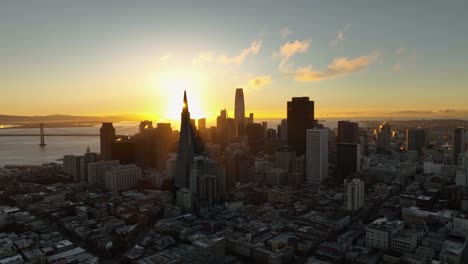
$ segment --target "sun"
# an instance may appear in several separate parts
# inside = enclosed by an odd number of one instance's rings
[[[155,83],[158,97],[156,101],[161,104],[157,109],[163,109],[163,113],[159,113],[162,120],[173,122],[179,122],[182,109],[184,107],[183,98],[184,91],[187,92],[189,110],[192,118],[196,119],[205,117],[204,112],[205,114],[202,101],[205,91],[204,87],[205,79],[202,73],[193,71],[168,71],[157,74],[155,77]]]

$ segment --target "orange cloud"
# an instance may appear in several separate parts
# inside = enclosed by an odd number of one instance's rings
[[[260,50],[262,46],[262,42],[261,40],[257,40],[253,42],[252,42],[249,47],[241,51],[239,55],[231,57],[224,55],[219,55],[217,61],[222,64],[234,64],[238,65],[244,62],[245,59],[250,55],[257,55]]]
[[[319,81],[325,79],[358,71],[368,67],[371,64],[381,57],[381,53],[377,52],[367,55],[361,56],[353,59],[345,58],[335,58],[328,66],[326,70],[321,71],[312,69],[312,66],[303,67],[296,70],[294,74],[294,79],[297,81],[307,82],[314,81]]]
[[[280,57],[281,59],[280,66],[279,64],[279,69],[284,72],[288,72],[291,71],[292,65],[288,63],[289,59],[294,56],[294,55],[299,53],[303,53],[307,51],[310,45],[310,40],[305,40],[301,41],[297,40],[293,42],[287,42],[283,45],[280,48],[279,52],[273,54],[274,57]]]
[[[257,76],[253,79],[249,81],[248,86],[248,88],[257,89],[259,89],[267,85],[271,84],[272,81],[270,76],[263,75],[265,76]]]

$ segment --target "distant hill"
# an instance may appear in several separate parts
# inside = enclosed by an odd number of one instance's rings
[[[135,115],[128,115],[100,116],[79,116],[67,115],[53,114],[55,115],[37,116],[26,116],[4,115],[0,115],[0,124],[19,125],[31,124],[36,123],[59,123],[88,124],[92,124],[104,122],[134,121],[142,119]]]

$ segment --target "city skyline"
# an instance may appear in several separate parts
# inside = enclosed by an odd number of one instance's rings
[[[370,1],[355,3],[308,3],[299,1],[292,5],[280,2],[253,2],[247,6],[235,3],[219,5],[205,1],[196,4],[176,5],[144,1],[134,4],[115,2],[111,5],[104,3],[74,3],[70,5],[54,1],[43,1],[36,3],[6,2],[0,3],[0,28],[6,40],[0,44],[1,63],[0,70],[3,103],[0,107],[0,114],[29,115],[68,114],[82,115],[133,114],[157,121],[178,121],[180,113],[180,95],[185,89],[191,96],[191,111],[194,118],[206,117],[211,124],[221,109],[227,108],[230,116],[234,116],[234,92],[236,88],[244,88],[246,113],[254,112],[256,118],[286,118],[285,102],[294,96],[307,96],[316,102],[316,117],[321,118],[408,117],[436,118],[465,117],[468,111],[461,95],[465,89],[466,76],[462,74],[467,58],[464,49],[468,41],[465,27],[467,20],[463,13],[467,4],[462,1],[454,1],[449,5],[434,1],[419,3],[374,3]],[[223,21],[224,27],[212,28],[219,21]],[[333,18],[326,16],[327,12],[334,14]]]

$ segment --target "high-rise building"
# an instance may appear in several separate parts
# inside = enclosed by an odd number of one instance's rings
[[[249,116],[246,121],[246,124],[254,123],[254,114],[252,113],[250,113]]]
[[[102,125],[100,129],[100,143],[101,155],[101,159],[106,160],[111,160],[112,158],[112,145],[115,139],[115,128],[114,128],[112,123],[102,123]]]
[[[138,180],[140,179],[142,174],[141,169],[134,164],[130,164],[128,165],[124,165],[112,167],[110,170],[105,173],[105,185],[106,189],[112,192],[116,192],[128,190],[134,188],[137,184]]]
[[[387,122],[383,122],[379,127],[377,131],[376,138],[377,152],[380,153],[386,153],[390,151],[390,146],[391,134],[392,134],[391,130],[391,126]]]
[[[85,156],[65,155],[63,158],[63,165],[65,174],[70,175],[74,182],[80,182],[82,177],[84,177],[85,162],[84,157]]]
[[[453,158],[454,164],[458,165],[458,158],[460,153],[464,153],[465,151],[465,129],[460,127],[455,129],[453,135],[453,142],[452,146],[453,150]]]
[[[136,163],[136,151],[137,143],[135,138],[125,137],[121,137],[112,143],[112,147],[111,160],[118,160],[123,164],[132,164]]]
[[[344,179],[351,176],[356,172],[359,172],[361,167],[361,153],[359,144],[347,143],[338,143],[337,146],[337,164],[336,168],[337,172],[337,182],[343,182]]]
[[[406,131],[406,142],[407,150],[410,151],[417,151],[419,156],[421,156],[424,146],[425,148],[426,137],[426,133],[425,129],[421,128],[408,128]]]
[[[287,122],[287,120],[286,119],[282,119],[280,124],[278,126],[278,139],[283,143],[287,143],[288,139]]]
[[[105,183],[105,175],[107,171],[110,171],[112,167],[120,166],[120,162],[117,160],[111,160],[109,161],[103,161],[91,163],[89,163],[87,168],[88,172],[88,184],[93,185],[104,187]]]
[[[64,172],[68,175],[72,177],[73,181],[78,182],[84,182],[88,181],[88,174],[87,167],[89,163],[97,162],[97,154],[89,151],[89,147],[88,150],[85,154],[80,156],[68,155],[64,155],[63,162]]]
[[[140,132],[133,137],[133,141],[135,142],[135,161],[136,165],[144,169],[155,168],[157,159],[156,154],[158,139],[157,130],[153,129],[152,122],[148,121],[142,121],[140,124]]]
[[[189,188],[190,170],[191,165],[193,158],[198,152],[198,145],[196,141],[195,135],[190,119],[190,114],[188,106],[187,96],[185,90],[184,92],[183,107],[181,115],[181,126],[180,130],[177,157],[175,177],[175,182],[174,186],[177,188]]]
[[[307,139],[306,158],[306,182],[308,183],[321,184],[324,180],[328,178],[328,137],[329,133],[328,129],[308,129],[306,139]]]
[[[220,111],[220,115],[217,117],[216,136],[216,142],[222,145],[225,145],[227,142],[227,131],[228,127],[227,120],[227,113],[226,109]]]
[[[146,121],[141,121],[139,127],[139,131],[140,133],[144,133],[145,131],[153,128],[153,125],[151,121],[145,120]]]
[[[338,124],[338,143],[355,143],[355,144],[359,143],[359,127],[358,123],[354,122],[346,121],[339,121]]]
[[[236,137],[239,138],[243,136],[244,136],[245,126],[245,107],[243,90],[242,88],[238,88],[236,89],[235,98],[235,111],[234,115],[236,131]]]
[[[198,119],[198,130],[202,130],[206,129],[206,118],[202,118]]]
[[[177,157],[178,156],[174,153],[173,153],[169,155],[169,157],[166,162],[166,174],[167,178],[174,180],[176,171]]]
[[[263,150],[265,142],[265,133],[264,126],[260,123],[251,123],[253,124],[248,124],[246,127],[247,141],[250,148],[251,153],[255,154],[262,150]]]
[[[275,166],[276,168],[280,168],[286,171],[287,172],[292,172],[293,168],[293,162],[296,157],[296,153],[293,151],[284,150],[280,150],[275,153],[276,158],[275,161]]]
[[[171,147],[175,142],[175,141],[172,135],[172,128],[170,123],[158,123],[156,129],[157,142],[156,143],[156,168],[160,170],[164,169],[166,165],[166,161],[169,155]]]
[[[288,144],[299,156],[304,154],[306,149],[306,130],[314,128],[314,101],[310,101],[308,97],[293,97],[292,100],[287,102],[287,120],[288,140]]]
[[[196,195],[199,201],[207,202],[210,206],[219,199],[222,188],[220,190],[219,182],[221,177],[220,173],[221,171],[216,161],[203,156],[196,156],[193,160],[191,169],[190,180],[190,190],[192,194]]]
[[[348,211],[352,211],[353,212],[358,210],[364,206],[365,190],[365,182],[359,179],[345,179],[344,182],[344,209]]]

